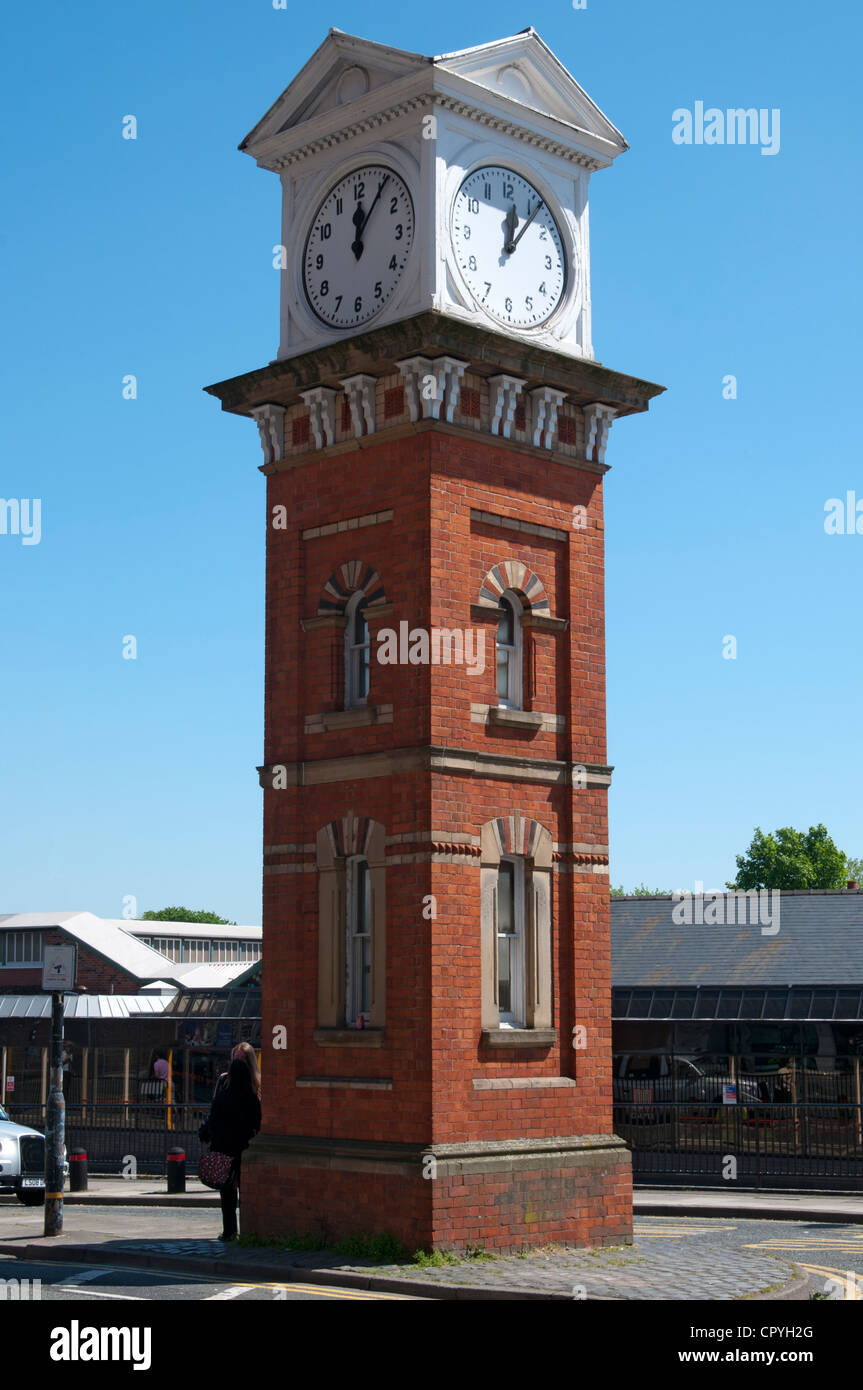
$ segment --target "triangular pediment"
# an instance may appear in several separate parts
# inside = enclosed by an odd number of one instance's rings
[[[499,98],[505,98],[535,113],[548,117],[614,146],[618,153],[628,147],[624,138],[532,28],[522,33],[487,44],[437,57],[434,61],[436,70],[454,74]]]
[[[368,101],[380,103],[381,90],[426,68],[431,76],[432,59],[346,34],[332,28],[324,41],[263,117],[241,143],[239,149],[251,152],[262,142],[342,108],[346,111]]]

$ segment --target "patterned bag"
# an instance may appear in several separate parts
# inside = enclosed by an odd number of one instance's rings
[[[200,1180],[205,1186],[218,1190],[227,1185],[231,1178],[234,1159],[229,1156],[211,1149],[200,1156],[198,1175]]]

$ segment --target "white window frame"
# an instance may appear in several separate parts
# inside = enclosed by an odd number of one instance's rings
[[[367,683],[370,688],[371,666],[371,642],[367,617],[363,616],[367,639],[362,643],[353,643],[353,633],[357,610],[365,606],[366,595],[359,589],[353,595],[346,606],[345,613],[347,621],[345,632],[345,709],[359,708],[367,705],[368,691],[360,694],[363,683],[361,677],[364,668],[368,673]]]
[[[4,966],[14,969],[30,968],[40,965],[43,960],[44,937],[42,931],[17,931],[4,934],[4,943],[3,962]],[[25,958],[14,960],[10,959],[10,948],[13,941],[21,944],[22,949],[26,946]]]
[[[524,607],[519,597],[511,590],[506,590],[501,596],[498,607],[502,609],[505,603],[511,608],[513,619],[513,644],[501,644],[496,633],[495,648],[495,685],[498,708],[521,709],[523,698],[523,637],[521,623]],[[507,693],[505,697],[501,696],[498,690],[498,654],[502,649],[508,653],[507,668]]]
[[[510,1010],[499,1009],[500,1028],[521,1029],[526,1026],[525,969],[525,898],[526,884],[525,861],[523,857],[514,855],[505,855],[500,858],[495,893],[495,968],[498,974],[497,989],[500,981],[499,960],[501,935],[506,935],[511,942],[510,951],[511,989]],[[504,864],[513,864],[513,932],[504,934],[500,932],[500,870]]]
[[[356,1026],[362,1016],[363,1026],[367,1026],[370,1018],[373,962],[372,955],[372,938],[373,926],[371,880],[371,866],[365,856],[352,856],[346,860],[345,887],[346,917],[346,944],[345,1019],[347,1026]],[[357,930],[360,905],[360,868],[365,864],[365,881],[363,909],[366,929],[363,933]],[[368,997],[363,999],[363,980],[368,980]],[[367,967],[364,958],[367,952]]]

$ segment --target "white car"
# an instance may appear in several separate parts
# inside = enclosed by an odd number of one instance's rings
[[[14,1123],[4,1109],[0,1106],[0,1192],[13,1191],[24,1205],[43,1205],[45,1198],[45,1137],[37,1130]],[[69,1171],[64,1146],[64,1183]]]

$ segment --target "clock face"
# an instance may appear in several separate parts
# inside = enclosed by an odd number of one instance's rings
[[[366,323],[383,308],[393,294],[403,274],[412,243],[414,231],[413,203],[405,183],[389,168],[369,164],[347,174],[330,190],[317,212],[308,235],[304,254],[303,279],[308,302],[319,319],[334,328],[353,328]]]
[[[462,183],[454,201],[451,223],[451,237],[456,259],[465,282],[476,303],[497,322],[513,328],[533,328],[545,323],[561,304],[566,284],[566,259],[561,235],[553,214],[536,188],[520,175],[499,166],[485,166],[472,172]]]

